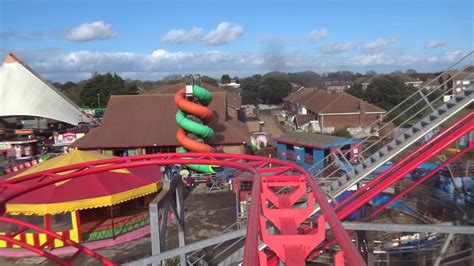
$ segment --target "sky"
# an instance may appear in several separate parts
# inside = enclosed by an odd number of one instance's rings
[[[2,58],[8,53],[13,53],[47,79],[60,82],[85,80],[95,72],[115,72],[125,78],[148,80],[157,80],[171,74],[184,74],[197,73],[218,77],[225,73],[241,77],[272,71],[293,72],[311,70],[319,73],[346,70],[364,73],[369,70],[385,73],[397,70],[415,69],[420,72],[429,71],[441,71],[474,49],[473,0],[395,0],[351,1],[346,0],[304,1],[277,0],[271,1],[229,1],[221,0],[181,1],[71,0],[67,1],[45,0],[0,0],[0,54]]]

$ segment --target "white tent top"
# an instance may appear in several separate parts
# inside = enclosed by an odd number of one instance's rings
[[[48,118],[68,123],[73,125],[77,125],[82,122],[91,123],[91,118],[82,112],[80,108],[55,88],[27,65],[21,61],[13,54],[8,54],[3,64],[0,69],[0,116],[31,116]]]

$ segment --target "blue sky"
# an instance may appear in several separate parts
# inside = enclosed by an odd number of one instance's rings
[[[200,73],[218,77],[224,73],[243,76],[275,70],[290,72],[308,70],[319,72],[346,70],[364,72],[368,70],[383,72],[412,68],[422,71],[441,70],[473,49],[473,1],[400,0],[396,1],[280,1],[83,1],[14,1],[0,0],[0,57],[11,51],[47,78],[55,81],[80,80],[89,77],[92,72],[116,72],[128,78],[155,80],[174,73]]]

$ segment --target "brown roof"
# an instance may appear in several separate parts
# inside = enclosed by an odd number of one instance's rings
[[[361,102],[365,104],[366,112],[385,112],[384,110],[347,93],[343,92],[329,92],[319,89],[311,89],[303,89],[299,91],[291,97],[290,102],[297,103],[317,114],[344,113],[355,113],[359,112]]]
[[[282,99],[285,101],[291,102],[295,103],[309,95],[313,93],[318,89],[312,88],[301,88],[296,92],[291,94],[284,98]]]
[[[241,109],[242,101],[242,97],[237,93],[229,91],[226,92],[227,97],[226,98],[227,102],[227,106],[233,107],[233,108],[237,109]]]
[[[312,120],[313,116],[307,114],[305,115],[299,114],[295,116],[296,124],[298,127],[306,124]]]
[[[384,113],[384,110],[376,106],[366,102],[354,96],[344,92],[339,92],[333,101],[319,112],[324,114],[331,113],[344,113],[359,112],[361,103],[365,104],[365,112],[377,112]]]
[[[224,90],[220,88],[210,84],[206,83],[202,83],[202,87],[203,86],[208,90],[212,92],[225,92],[226,94],[226,105],[232,107],[236,109],[240,109],[241,108],[242,98],[238,93],[232,91]],[[152,90],[144,92],[142,93],[145,94],[168,93],[176,93],[177,91],[185,86],[185,83],[179,83],[177,84],[168,84],[160,85],[156,88]]]
[[[321,148],[332,146],[336,146],[355,143],[359,142],[354,140],[335,136],[314,133],[298,132],[290,132],[282,137],[275,139],[276,142],[287,143],[291,143],[304,146],[311,146]]]
[[[123,96],[113,96],[111,97],[101,124],[98,128],[91,130],[87,135],[75,142],[73,146],[83,149],[130,147],[165,146],[175,146],[179,145],[175,137],[178,127],[175,121],[175,114],[178,109],[173,100],[175,94],[165,93],[156,94]],[[248,130],[245,124],[237,120],[233,119],[226,120],[225,92],[213,92],[213,102],[209,106],[214,112],[214,118],[209,125],[217,132],[210,144],[232,144],[248,142]]]

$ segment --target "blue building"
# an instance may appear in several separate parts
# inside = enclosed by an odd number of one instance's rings
[[[361,150],[361,146],[358,140],[351,139],[327,135],[321,134],[298,132],[291,132],[284,136],[273,140],[276,142],[278,158],[284,160],[295,162],[303,167],[307,170],[311,168],[312,172],[315,173],[324,168],[325,164],[326,163],[321,161],[334,150],[338,148],[342,151],[343,154],[347,153],[346,158],[347,160],[351,160],[355,158]]]

